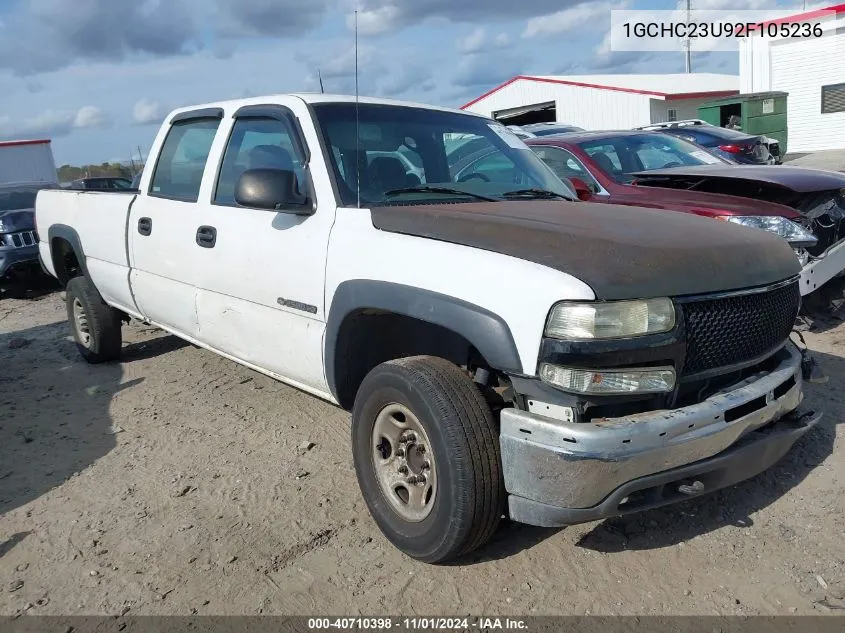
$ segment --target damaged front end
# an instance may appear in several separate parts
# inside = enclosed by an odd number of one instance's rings
[[[754,216],[752,204],[747,215],[718,216],[723,219],[774,232],[790,242],[803,269],[801,277],[801,294],[806,297],[845,270],[845,174],[787,166],[769,167],[736,166],[727,168],[717,166],[710,168],[678,168],[659,170],[637,174],[637,181],[640,185],[728,195],[780,205],[787,214],[792,211],[794,217]],[[774,223],[775,219],[800,226],[814,239],[814,243],[801,239],[790,239]],[[752,221],[759,220],[759,227]]]
[[[798,253],[799,258],[804,257],[801,282],[802,294],[806,295],[816,290],[845,270],[845,189],[810,194],[806,194],[796,201],[794,208],[801,214],[800,223],[817,238],[817,243],[813,246],[803,249]]]
[[[715,295],[675,298],[676,320],[672,329],[627,339],[580,341],[544,339],[539,366],[582,367],[600,378],[651,370],[652,375],[672,367],[674,382],[668,391],[661,382],[629,383],[630,394],[596,394],[583,384],[564,389],[541,379],[513,378],[518,407],[502,410],[500,437],[505,484],[509,497],[509,513],[513,520],[543,526],[557,526],[595,520],[664,505],[717,490],[762,472],[781,458],[800,437],[820,422],[821,413],[801,409],[805,376],[810,369],[807,354],[788,340],[800,301],[797,278],[767,287]]]

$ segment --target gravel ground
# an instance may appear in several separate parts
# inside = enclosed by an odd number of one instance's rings
[[[836,321],[805,335],[831,382],[807,387],[807,405],[825,410],[825,420],[768,473],[725,491],[667,509],[559,530],[504,524],[490,545],[459,565],[436,567],[414,562],[390,546],[370,519],[356,483],[349,446],[348,416],[344,411],[136,322],[125,329],[125,356],[122,363],[89,367],[78,355],[69,336],[64,304],[56,292],[0,299],[0,614],[327,614],[606,614],[782,614],[841,613],[845,606],[845,502],[841,493],[845,468],[842,422],[845,402],[839,388],[845,375],[845,324]]]

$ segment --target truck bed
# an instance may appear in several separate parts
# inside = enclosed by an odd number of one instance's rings
[[[135,192],[82,191],[73,190],[52,189],[39,192],[36,202],[36,226],[39,237],[39,249],[42,262],[47,271],[58,277],[51,254],[50,243],[55,240],[66,240],[72,244],[75,239],[85,256],[85,262],[80,262],[87,270],[105,299],[132,312],[136,310],[129,288],[129,264],[127,244],[127,224],[131,206],[136,196]]]

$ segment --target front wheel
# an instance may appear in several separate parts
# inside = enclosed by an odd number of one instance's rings
[[[121,313],[104,302],[93,283],[85,276],[71,278],[66,287],[66,303],[68,318],[78,350],[88,363],[99,363],[119,359],[122,344],[121,321]]]
[[[356,396],[352,417],[353,454],[358,481],[369,510],[381,530],[394,545],[411,557],[430,563],[442,562],[470,552],[487,542],[497,528],[504,506],[504,494],[498,438],[491,410],[479,390],[464,372],[448,361],[433,357],[413,357],[386,362],[373,369],[365,378]]]

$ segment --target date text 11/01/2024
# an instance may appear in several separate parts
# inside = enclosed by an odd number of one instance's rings
[[[309,618],[307,624],[308,630],[314,631],[321,630],[388,630],[392,629],[408,631],[432,631],[436,630],[465,631],[526,630],[527,626],[524,620],[518,618],[500,617],[480,617],[476,618],[462,617],[354,617],[340,618]]]
[[[821,24],[792,23],[740,22],[735,23],[724,22],[624,22],[625,38],[702,38],[745,37],[758,34],[770,37],[797,38],[820,38],[824,33]]]

